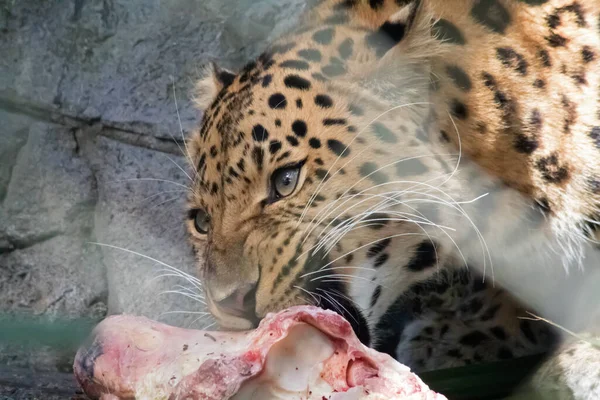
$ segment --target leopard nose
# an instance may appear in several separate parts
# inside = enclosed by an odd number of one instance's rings
[[[218,306],[225,312],[236,316],[246,318],[254,323],[257,319],[255,312],[256,300],[256,284],[248,284],[238,288],[230,295],[224,299],[217,302]]]

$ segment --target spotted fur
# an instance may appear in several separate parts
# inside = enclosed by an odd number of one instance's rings
[[[555,265],[571,267],[583,264],[597,224],[600,189],[600,8],[594,0],[325,0],[307,13],[299,27],[235,74],[215,67],[199,85],[198,106],[205,111],[201,126],[188,145],[197,175],[190,196],[189,228],[200,258],[200,273],[206,284],[211,311],[225,328],[249,328],[267,313],[295,304],[312,303],[337,310],[349,319],[362,340],[419,370],[495,360],[547,351],[554,344],[554,335],[538,323],[524,322],[525,307],[505,291],[484,282],[477,270],[548,264],[549,249],[560,249]],[[288,168],[299,171],[298,184],[290,196],[273,195],[273,175]],[[199,234],[195,221],[199,215],[209,217],[208,235]]]

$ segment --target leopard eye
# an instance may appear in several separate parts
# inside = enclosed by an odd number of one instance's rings
[[[274,200],[290,196],[295,190],[297,186],[299,180],[300,172],[300,166],[293,166],[291,167],[287,167],[281,168],[275,171],[272,176],[272,187],[273,193],[272,193]]]
[[[210,219],[208,215],[205,211],[201,209],[196,209],[198,210],[194,210],[194,226],[198,233],[206,235],[210,226]]]

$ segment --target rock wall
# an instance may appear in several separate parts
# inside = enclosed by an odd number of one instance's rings
[[[267,42],[288,28],[305,6],[305,0],[81,0],[64,1],[0,0],[0,313],[29,313],[57,318],[101,318],[108,313],[132,312],[181,326],[204,326],[210,323],[198,301],[180,294],[163,292],[182,289],[176,285],[194,288],[189,282],[170,272],[167,264],[193,275],[195,263],[183,229],[185,188],[189,182],[182,142],[201,116],[191,105],[190,92],[202,66],[212,59],[229,68],[236,68],[260,52]],[[60,355],[48,348],[32,350],[0,345],[0,362],[48,370],[70,362],[69,353]],[[93,243],[121,247],[126,251]]]

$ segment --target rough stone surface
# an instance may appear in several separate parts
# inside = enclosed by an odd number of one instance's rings
[[[150,257],[194,275],[194,259],[183,228],[186,175],[176,164],[187,169],[180,144],[201,117],[189,101],[194,83],[204,65],[213,60],[234,70],[262,51],[267,43],[292,25],[307,2],[303,0],[78,0],[55,2],[32,0],[0,0],[0,183],[0,313],[26,313],[53,318],[101,318],[107,313],[136,313],[181,326],[208,326],[212,320],[203,316],[204,307],[197,297],[201,290],[185,279],[160,272],[168,267],[146,257]],[[0,364],[45,370],[65,369],[72,355],[63,349],[2,344],[0,335]],[[116,246],[126,251],[93,243]],[[161,293],[172,290],[185,293]]]
[[[188,244],[184,226],[184,203],[188,179],[184,170],[179,167],[186,167],[184,158],[134,147],[99,137],[93,149],[98,153],[92,167],[97,168],[99,195],[94,232],[98,242],[110,246],[117,246],[121,249],[99,245],[104,256],[111,291],[109,295],[109,308],[112,313],[128,312],[147,316],[171,323],[188,326],[196,322],[202,323],[208,320],[198,313],[204,311],[202,303],[179,294],[164,292],[181,289],[177,286],[189,287],[192,295],[202,295],[200,291],[185,278],[165,275],[183,275],[172,267],[191,275],[195,275],[195,264],[191,248]]]

